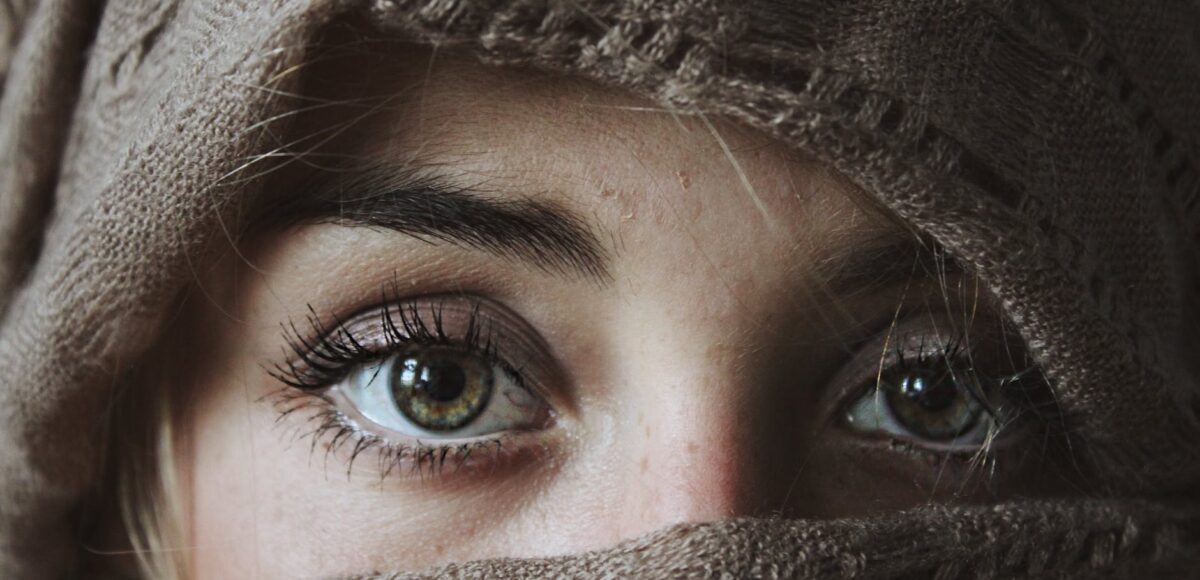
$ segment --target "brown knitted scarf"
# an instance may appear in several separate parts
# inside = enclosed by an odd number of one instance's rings
[[[832,165],[979,275],[1013,321],[1054,385],[1079,451],[1103,483],[1103,497],[953,508],[926,507],[875,518],[824,521],[744,519],[676,526],[599,552],[536,560],[505,559],[450,566],[437,573],[459,577],[598,576],[693,577],[1200,577],[1200,423],[1197,205],[1200,198],[1200,8],[1184,0],[458,0],[170,0],[0,0],[0,508],[0,578],[52,577],[73,571],[80,542],[74,525],[81,500],[100,478],[105,411],[122,376],[160,334],[167,309],[189,283],[189,272],[237,201],[259,195],[255,158],[272,147],[267,130],[246,130],[282,112],[308,43],[330,20],[350,14],[396,36],[465,46],[495,64],[529,66],[619,86],[681,111],[719,115],[753,127]]]

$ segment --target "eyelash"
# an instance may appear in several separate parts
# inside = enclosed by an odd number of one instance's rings
[[[354,366],[382,360],[402,348],[417,346],[452,346],[482,357],[487,363],[499,365],[524,384],[519,370],[514,368],[499,356],[491,337],[491,328],[482,328],[478,301],[473,300],[467,324],[467,330],[461,339],[446,335],[443,323],[444,302],[440,302],[432,306],[432,325],[427,322],[415,300],[403,305],[396,305],[395,301],[384,301],[388,306],[381,309],[379,313],[385,343],[382,348],[370,348],[354,337],[343,321],[335,319],[332,326],[324,324],[310,304],[307,320],[312,338],[307,338],[293,322],[284,326],[285,341],[290,354],[286,362],[271,369],[271,375],[285,384],[302,391],[320,390],[345,378]],[[399,312],[399,325],[392,312]]]
[[[930,369],[937,365],[944,365],[951,368],[958,368],[957,364],[961,362],[967,362],[968,371],[980,378],[970,363],[971,352],[966,342],[967,338],[965,332],[960,332],[948,340],[934,346],[934,350],[928,349],[925,341],[929,335],[921,335],[921,341],[917,349],[916,357],[907,356],[903,348],[898,343],[893,350],[897,363],[890,368],[885,368],[883,372],[911,372]],[[984,394],[973,390],[967,390],[967,394],[977,403],[983,406],[985,412],[994,419],[997,413]],[[878,388],[878,384],[871,387]]]
[[[947,340],[938,339],[931,345],[926,341],[931,337],[925,332],[916,337],[901,335],[883,356],[891,358],[894,362],[883,364],[873,379],[858,387],[855,395],[848,398],[841,408],[845,409],[860,397],[877,392],[882,386],[879,379],[890,374],[901,375],[943,366],[970,374],[980,386],[982,392],[964,388],[967,395],[982,407],[983,413],[992,420],[997,421],[1002,417],[994,403],[996,399],[1021,402],[1008,407],[1014,414],[1008,417],[1006,424],[999,425],[997,432],[1001,432],[1009,425],[1023,421],[1023,413],[1033,413],[1036,419],[1048,427],[1056,426],[1062,419],[1060,409],[1053,400],[1051,387],[1037,365],[1030,363],[1020,370],[998,376],[983,376],[974,361],[975,354],[966,331],[959,331]],[[979,454],[986,455],[993,451],[993,442],[990,438],[988,443],[970,454],[975,460]],[[904,345],[917,344],[915,357]],[[1026,381],[1025,377],[1036,374],[1038,380]],[[899,440],[894,435],[888,439]],[[1001,339],[1009,340],[1007,334]]]
[[[506,444],[513,434],[501,434],[474,441],[433,444],[396,442],[360,427],[356,421],[339,410],[335,401],[325,391],[345,378],[357,367],[386,359],[402,349],[417,346],[448,346],[468,352],[508,373],[521,388],[527,388],[523,373],[498,354],[492,329],[479,314],[479,298],[464,297],[471,303],[465,330],[460,338],[448,335],[443,324],[444,300],[420,308],[417,300],[386,300],[378,312],[383,344],[368,346],[354,336],[342,319],[325,324],[310,305],[306,321],[310,332],[304,333],[291,321],[284,326],[288,361],[269,370],[270,374],[287,386],[274,394],[274,404],[279,413],[277,422],[300,411],[312,411],[306,422],[313,427],[300,435],[310,438],[312,454],[324,440],[326,457],[349,447],[346,469],[348,477],[358,459],[370,451],[377,456],[380,480],[408,466],[415,475],[439,475],[448,464],[458,469],[477,457],[490,464],[511,450]],[[969,372],[983,385],[982,392],[966,391],[993,421],[1000,417],[987,394],[1019,402],[1011,422],[1017,421],[1024,412],[1033,411],[1047,426],[1054,422],[1045,420],[1058,412],[1053,400],[1041,405],[1050,387],[1041,379],[1030,384],[1023,378],[1038,369],[1033,364],[1020,371],[998,377],[982,377],[974,364],[974,352],[966,334],[961,332],[946,340],[936,339],[930,346],[928,333],[901,337],[883,354],[893,360],[882,367],[882,374],[901,374],[943,365]],[[847,398],[839,408],[881,387],[874,379],[856,388],[859,395]],[[978,451],[988,455],[992,450],[990,442]],[[1051,413],[1042,413],[1043,405]]]
[[[407,466],[414,474],[422,477],[440,475],[449,462],[456,470],[467,465],[470,459],[483,455],[489,464],[511,451],[506,445],[512,434],[501,434],[474,441],[431,445],[419,442],[415,444],[393,441],[363,429],[356,421],[339,410],[337,404],[325,391],[347,377],[356,367],[385,359],[404,348],[439,346],[449,346],[480,357],[485,363],[495,365],[511,376],[519,387],[528,389],[523,373],[500,356],[493,340],[492,326],[482,324],[479,300],[467,298],[472,304],[462,338],[447,335],[443,323],[444,301],[434,302],[428,315],[410,298],[404,306],[387,299],[378,313],[383,331],[383,346],[371,347],[356,339],[343,321],[334,319],[332,324],[324,324],[310,304],[306,320],[310,332],[306,336],[293,321],[284,326],[287,361],[268,370],[269,374],[287,386],[269,396],[279,414],[275,423],[303,411],[312,411],[305,421],[314,427],[298,435],[310,440],[310,453],[315,453],[317,445],[326,440],[325,458],[349,447],[346,469],[348,478],[357,460],[368,452],[376,454],[381,481]]]
[[[396,442],[362,429],[350,418],[337,409],[335,402],[322,393],[284,389],[273,394],[273,403],[280,413],[276,420],[279,424],[288,416],[308,410],[314,411],[305,421],[314,427],[299,434],[298,439],[310,439],[310,453],[315,454],[318,443],[327,441],[324,454],[326,458],[349,447],[349,455],[346,460],[346,473],[349,477],[357,460],[368,452],[376,454],[378,463],[377,468],[381,482],[407,466],[413,474],[421,477],[440,475],[449,463],[457,469],[467,465],[469,459],[486,453],[488,460],[496,460],[510,450],[505,446],[510,435],[501,435],[473,442],[433,445]]]

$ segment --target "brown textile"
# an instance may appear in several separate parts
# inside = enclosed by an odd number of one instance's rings
[[[740,520],[673,528],[599,553],[529,562],[506,560],[451,568],[461,576],[527,575],[770,576],[889,577],[901,573],[943,578],[1036,575],[1086,578],[1156,573],[1200,577],[1195,496],[1200,485],[1200,368],[1197,299],[1200,102],[1200,8],[1183,0],[984,0],[950,3],[938,0],[289,0],[39,0],[0,0],[0,451],[0,578],[50,577],[71,571],[78,544],[73,515],[101,469],[105,410],[124,374],[163,330],[166,309],[188,285],[191,269],[239,202],[256,198],[277,127],[258,123],[285,110],[309,41],[332,17],[357,12],[386,31],[423,41],[464,44],[491,62],[538,67],[621,86],[682,111],[722,115],[757,128],[836,167],[904,219],[936,240],[983,278],[1052,380],[1079,452],[1108,486],[1105,501],[1078,500],[953,510],[930,507],[883,518],[821,522]]]
[[[370,580],[394,580],[429,577],[458,578],[538,578],[542,577],[605,578],[838,578],[875,579],[898,578],[1092,578],[1103,577],[1195,578],[1194,558],[1180,558],[1198,549],[1196,530],[1183,527],[1198,513],[1181,514],[1161,505],[1142,504],[1035,502],[1027,504],[955,509],[933,507],[877,518],[827,521],[738,519],[706,524],[677,525],[606,549],[585,554],[543,559],[502,559],[451,565],[423,573],[380,575]]]

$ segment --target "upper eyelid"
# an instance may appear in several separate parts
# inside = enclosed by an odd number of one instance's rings
[[[486,325],[488,332],[483,341],[503,348],[512,369],[519,371],[522,379],[531,378],[526,384],[561,408],[573,409],[575,400],[569,394],[570,369],[561,365],[551,348],[522,316],[481,295],[456,293],[403,295],[397,285],[384,291],[375,304],[360,309],[348,317],[320,316],[310,307],[308,320],[309,332],[296,331],[293,324],[289,332],[297,352],[281,366],[276,364],[274,376],[303,374],[308,365],[302,359],[314,351],[313,347],[321,338],[341,334],[349,341],[370,343],[361,329],[380,326],[380,314],[385,311],[399,311],[400,305],[419,303],[450,305],[460,313],[469,309],[480,312],[487,319],[503,323]],[[956,336],[954,321],[945,315],[932,313],[926,307],[918,310],[910,309],[898,323],[876,331],[871,338],[862,339],[851,345],[851,355],[825,383],[821,398],[836,397],[826,408],[836,411],[851,393],[847,391],[872,387],[882,361],[886,370],[900,343],[926,342],[932,351]],[[997,314],[985,314],[973,326],[973,331],[982,326],[981,320],[1000,328]],[[390,354],[386,345],[373,345],[379,359]],[[882,351],[882,342],[890,343],[887,352]],[[522,329],[511,333],[512,326]],[[308,388],[315,387],[310,380]]]
[[[292,323],[287,324],[284,335],[292,353],[283,363],[267,369],[276,379],[299,389],[327,388],[345,376],[354,366],[389,358],[399,346],[422,344],[439,344],[469,348],[516,374],[519,384],[546,398],[566,402],[554,386],[561,381],[559,365],[540,336],[518,315],[481,296],[450,294],[405,297],[391,296],[389,292],[376,304],[344,319],[333,317],[320,318],[311,308],[307,320],[309,332],[305,333]],[[354,352],[346,352],[348,342],[355,342]],[[470,328],[475,330],[474,337],[468,336]],[[416,332],[416,338],[407,335]]]
[[[375,346],[376,341],[365,336],[364,328],[374,325],[382,329],[390,318],[388,313],[394,305],[385,299],[382,304],[364,310],[344,319],[335,316],[321,317],[310,304],[305,319],[307,331],[302,330],[293,319],[283,325],[284,341],[291,352],[284,361],[268,369],[271,375],[285,383],[300,389],[331,386],[316,384],[299,378],[319,379],[327,382],[337,380],[340,371],[348,371],[347,363],[365,364],[387,356],[390,345]],[[434,332],[428,325],[422,324],[412,330]]]
[[[827,419],[834,422],[844,422],[851,406],[866,396],[878,396],[871,392],[879,386],[874,380],[865,380],[862,373],[840,375],[841,385],[830,389],[832,398],[823,405],[833,413]],[[1002,423],[1001,418],[1029,426],[1033,423],[1021,419],[1024,415],[1025,403],[1020,402],[1014,407],[1003,406],[1003,411],[986,398],[981,400],[972,393],[972,397],[983,406],[983,413],[1000,428],[998,439],[988,439],[987,450],[999,449],[997,442],[1016,442],[1024,430],[1020,428],[1013,432],[1007,421]],[[965,457],[971,457],[979,453],[980,447],[975,445],[950,446],[934,441],[928,441],[918,438],[901,437],[916,447],[940,453],[953,452]],[[923,340],[918,329],[921,323],[907,322],[899,326],[907,336],[906,341],[910,344],[918,344]],[[969,352],[976,348],[969,343],[969,335],[962,334],[962,350]],[[893,357],[892,362],[884,364],[882,374],[885,375],[894,368],[897,358]],[[944,345],[933,349],[944,348],[947,341],[939,339],[935,342],[925,342],[926,346],[940,344]],[[974,367],[967,371],[977,378],[982,378]],[[1035,365],[1021,371],[1021,375],[1038,369]],[[1048,418],[1038,414],[1038,420],[1044,424]],[[888,435],[887,440],[896,441],[898,436]],[[1055,405],[1053,413],[1062,413]],[[878,344],[878,338],[867,345]],[[937,357],[935,350],[930,353]],[[858,377],[849,379],[844,377]]]
[[[954,325],[942,319],[943,327],[936,329],[938,317],[919,313],[903,320],[857,345],[842,369],[831,378],[825,398],[833,398],[828,407],[838,413],[845,403],[876,386],[876,380],[894,366],[898,358],[898,352],[911,353],[904,356],[916,355],[921,343],[925,343],[926,356],[935,355],[950,342],[959,341],[963,356],[975,357],[980,348],[980,342],[993,339],[990,333],[982,331],[980,319],[972,328],[977,332],[962,332],[946,330]]]

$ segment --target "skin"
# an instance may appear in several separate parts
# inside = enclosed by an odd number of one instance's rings
[[[855,432],[842,423],[845,405],[880,364],[881,342],[901,305],[915,313],[901,324],[917,333],[938,331],[936,308],[943,294],[935,283],[875,288],[833,296],[824,287],[823,265],[884,241],[912,236],[883,218],[837,175],[749,131],[669,112],[605,88],[479,65],[469,57],[395,45],[334,55],[306,70],[306,91],[337,103],[360,95],[391,95],[386,104],[365,117],[361,108],[337,105],[298,115],[290,129],[297,139],[334,127],[341,131],[271,177],[267,191],[286,198],[312,182],[320,162],[341,157],[439,165],[486,187],[492,196],[550,201],[579,215],[604,246],[609,276],[604,282],[554,272],[452,243],[428,243],[400,233],[336,223],[303,223],[285,228],[248,224],[246,236],[198,274],[198,283],[153,365],[171,381],[184,505],[183,531],[194,578],[310,578],[419,568],[439,563],[496,556],[544,556],[602,547],[673,524],[742,516],[828,517],[876,513],[932,501],[970,500],[976,494],[971,463],[877,434]],[[360,458],[348,469],[349,449],[309,435],[311,414],[303,410],[280,419],[278,396],[287,389],[266,370],[288,358],[282,325],[310,314],[340,318],[380,303],[380,288],[395,283],[400,299],[456,292],[481,296],[513,312],[542,339],[562,377],[548,397],[556,415],[552,425],[515,443],[502,455],[480,457],[467,466],[380,476],[376,460]]]

